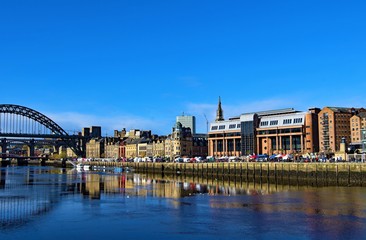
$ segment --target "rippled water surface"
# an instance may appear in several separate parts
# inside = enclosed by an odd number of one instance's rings
[[[234,183],[215,180],[199,180],[184,178],[154,176],[150,177],[132,172],[126,173],[113,170],[79,172],[75,170],[69,170],[46,167],[9,167],[1,169],[0,182],[0,239],[150,239],[315,239],[363,239],[366,234],[366,188],[352,187],[323,187],[319,188],[291,186],[263,185],[251,183]]]

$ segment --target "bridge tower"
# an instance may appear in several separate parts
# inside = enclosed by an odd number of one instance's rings
[[[35,155],[35,140],[33,139],[31,139],[27,145],[28,147],[28,157],[34,157]]]

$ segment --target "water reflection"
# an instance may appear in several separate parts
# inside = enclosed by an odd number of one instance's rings
[[[257,227],[266,222],[273,222],[270,228],[274,231],[281,227],[275,221],[286,221],[290,224],[301,224],[300,228],[306,228],[317,233],[332,230],[332,234],[343,234],[351,229],[355,232],[360,231],[365,232],[366,206],[366,189],[358,187],[349,188],[339,187],[329,187],[317,188],[306,186],[279,185],[268,183],[264,184],[236,181],[226,181],[222,179],[201,179],[178,176],[163,176],[132,173],[96,172],[89,171],[83,172],[62,169],[42,167],[10,167],[0,169],[0,229],[9,229],[23,225],[36,220],[35,216],[44,216],[48,214],[65,199],[69,196],[82,196],[81,199],[93,202],[108,201],[114,196],[124,199],[164,199],[168,204],[176,209],[184,210],[187,205],[197,212],[208,209],[206,214],[218,214],[220,219],[228,220],[226,215],[228,211],[237,224],[242,224],[243,217]]]
[[[29,168],[20,170],[16,168],[2,168],[0,172],[1,181],[0,198],[0,227],[3,228],[15,227],[24,224],[30,220],[31,216],[42,215],[51,210],[55,203],[59,200],[60,188],[56,187],[58,183],[55,179],[47,177],[52,169],[48,168],[38,169]]]

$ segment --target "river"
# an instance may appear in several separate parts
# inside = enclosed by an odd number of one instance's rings
[[[366,188],[358,187],[321,187],[260,184],[244,182],[236,183],[215,180],[203,182],[191,179],[157,176],[152,177],[134,172],[121,172],[116,168],[94,171],[80,171],[50,167],[11,167],[1,168],[0,175],[0,239],[54,240],[63,239],[233,239],[363,239],[366,234]]]

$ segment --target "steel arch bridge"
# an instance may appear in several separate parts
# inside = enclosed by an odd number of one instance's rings
[[[83,156],[82,137],[78,135],[70,135],[52,120],[43,114],[35,110],[23,106],[11,104],[0,104],[0,137],[3,137],[2,142],[4,146],[4,139],[9,138],[36,138],[59,139],[63,141],[77,156]]]

